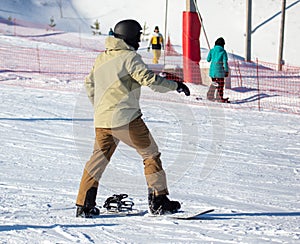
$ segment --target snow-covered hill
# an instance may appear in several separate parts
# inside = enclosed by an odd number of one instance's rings
[[[9,16],[39,23],[48,24],[51,16],[53,16],[57,24],[57,28],[63,30],[79,32],[90,32],[90,26],[97,19],[99,19],[102,33],[107,34],[110,28],[114,26],[119,20],[126,18],[133,18],[138,20],[142,24],[147,23],[150,34],[155,25],[159,25],[162,33],[165,33],[165,13],[166,1],[158,0],[147,1],[131,0],[124,1],[122,0],[98,1],[90,0],[70,0],[66,1],[50,0],[2,0],[0,3],[0,16],[5,19]],[[203,21],[211,46],[217,37],[222,36],[226,39],[226,48],[228,51],[241,56],[245,56],[245,38],[244,36],[246,28],[246,8],[244,0],[229,0],[207,1],[198,0],[198,4],[203,20]],[[263,1],[253,1],[253,7],[252,28],[253,32],[252,39],[252,60],[257,58],[262,61],[277,63],[279,47],[278,48],[279,38],[281,1],[269,0]],[[300,66],[300,62],[297,54],[299,49],[297,45],[300,41],[300,23],[299,19],[300,5],[300,0],[287,0],[286,23],[284,49],[284,59],[286,64]],[[185,0],[180,1],[168,0],[167,29],[166,31],[170,36],[173,43],[181,45],[182,25],[182,13],[185,9]],[[208,47],[202,33],[201,42],[201,47]],[[60,1],[62,4],[62,15],[59,6]]]
[[[53,18],[57,28],[61,30],[77,32],[82,31],[88,31],[89,23],[82,19],[74,6],[73,7],[72,1],[48,0],[4,0],[0,2],[0,16],[2,19],[15,18],[21,21],[17,22],[21,22],[22,20],[46,26],[50,23],[50,18],[54,17]],[[80,27],[84,28],[81,31]],[[25,22],[26,26],[29,24]],[[62,4],[61,6],[60,1]]]

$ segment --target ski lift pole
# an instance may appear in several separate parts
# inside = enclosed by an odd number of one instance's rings
[[[201,59],[200,44],[200,35],[201,25],[193,0],[186,0],[186,11],[183,11],[182,26],[182,40],[183,62],[183,73],[185,81],[197,84],[201,84],[202,82],[200,68],[199,63]]]
[[[163,43],[164,49],[163,47],[164,51],[164,63],[163,63],[165,67],[165,55],[166,57],[165,52],[165,48],[166,48],[165,44],[167,29],[167,21],[168,7],[168,0],[166,0],[165,19],[165,28],[164,39]]]
[[[210,51],[210,48],[211,50],[210,45],[208,39],[203,23],[201,15],[197,4],[195,0],[193,0],[194,4],[196,8],[196,11],[198,15],[200,23],[202,27],[203,31],[206,41],[207,45]]]

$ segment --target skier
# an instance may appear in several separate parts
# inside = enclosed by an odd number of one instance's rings
[[[163,169],[158,147],[142,118],[139,102],[141,89],[141,86],[149,86],[153,91],[162,93],[175,90],[179,92],[184,92],[186,96],[190,95],[189,88],[181,82],[166,79],[157,75],[152,71],[148,69],[147,65],[143,62],[141,57],[136,51],[139,47],[140,38],[142,29],[140,25],[137,21],[128,19],[118,22],[114,29],[114,36],[108,36],[105,42],[106,51],[100,54],[96,59],[93,67],[90,73],[85,80],[85,85],[88,96],[94,108],[95,141],[93,154],[85,166],[80,185],[76,203],[77,206],[76,217],[89,217],[100,214],[99,210],[96,206],[96,198],[99,181],[117,146],[120,141],[134,148],[142,156],[144,167],[144,172],[148,188],[148,200],[150,212],[154,214],[161,214],[167,212],[175,212],[181,207],[179,201],[171,201],[167,196],[169,193],[167,186],[165,171]]]
[[[215,41],[215,45],[213,49],[211,49],[207,57],[207,62],[211,62],[210,67],[209,74],[212,79],[212,83],[207,93],[207,99],[210,100],[214,101],[215,100],[221,102],[228,102],[228,99],[224,99],[223,97],[224,89],[224,78],[229,76],[228,75],[228,58],[227,53],[224,48],[225,43],[224,39],[221,37]],[[215,96],[215,91],[217,88],[217,96]]]
[[[152,47],[153,54],[153,58],[152,62],[155,64],[157,64],[160,58],[161,54],[161,49],[164,49],[164,39],[162,35],[159,31],[159,27],[157,25],[154,30],[153,36],[151,38],[149,42],[148,51],[148,52],[150,51],[150,47]]]

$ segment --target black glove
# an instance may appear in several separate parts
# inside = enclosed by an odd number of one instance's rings
[[[190,96],[190,91],[189,89],[183,82],[175,81],[178,85],[177,92],[182,93],[180,92],[185,92],[183,93],[187,96]]]
[[[186,96],[190,96],[190,91],[188,87],[183,83],[183,79],[178,76],[175,75],[171,73],[163,71],[163,72],[160,73],[159,76],[163,77],[169,80],[172,80],[178,84],[177,92],[184,92]]]

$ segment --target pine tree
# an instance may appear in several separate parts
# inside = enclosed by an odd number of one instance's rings
[[[48,24],[49,28],[47,28],[47,32],[49,30],[54,30],[54,27],[56,26],[53,15],[50,19],[50,23]]]
[[[147,30],[150,28],[148,27],[146,22],[145,21],[143,26],[142,33],[142,40],[144,41],[148,41],[147,35],[148,37],[150,34]]]
[[[97,18],[93,25],[89,26],[92,28],[92,31],[95,36],[97,34],[101,35],[100,26],[100,22],[98,20]]]
[[[56,26],[53,15],[50,19],[50,23],[49,24],[48,23],[49,27],[54,28]]]

